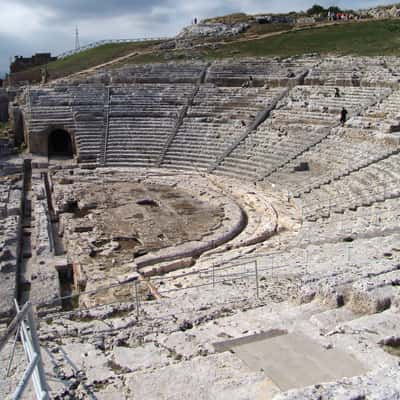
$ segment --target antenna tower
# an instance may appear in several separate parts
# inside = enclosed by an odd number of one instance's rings
[[[76,26],[75,33],[75,50],[79,50],[80,48],[80,44],[79,35],[78,26]]]

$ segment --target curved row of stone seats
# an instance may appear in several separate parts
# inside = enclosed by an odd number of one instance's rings
[[[321,186],[368,165],[379,161],[387,157],[400,151],[400,146],[391,143],[373,136],[352,132],[349,129],[339,128],[333,130],[331,134],[321,142],[300,155],[286,165],[267,177],[268,182],[279,184],[283,184],[288,186],[294,196],[300,196],[302,193]]]
[[[387,87],[396,89],[399,88],[400,79],[400,75],[395,71],[389,68],[373,70],[367,70],[364,74],[361,80],[360,85],[366,87]]]
[[[120,70],[113,71],[111,78],[113,83],[127,82],[150,83],[197,83],[207,65],[206,63],[200,62],[183,62],[185,63],[150,64],[139,66],[132,66],[124,68]]]
[[[74,115],[75,127],[75,138],[77,147],[79,150],[79,161],[87,164],[100,164],[99,158],[102,153],[104,142],[104,135],[106,120],[106,113],[105,108],[108,102],[108,91],[110,90],[102,85],[81,85],[68,87],[71,98],[71,104]]]
[[[391,58],[379,57],[329,57],[324,59],[318,64],[311,68],[307,76],[303,82],[307,85],[321,85],[344,86],[367,86],[375,87],[379,86],[388,87],[398,87],[399,83],[399,78],[395,72],[387,65],[391,62]]]
[[[225,147],[231,145],[235,140],[237,133],[245,129],[239,121],[231,121],[228,123],[214,120],[208,116],[203,118],[186,118],[184,120],[166,153],[162,163],[163,167],[180,168],[194,168],[205,169],[211,166],[218,158],[220,154],[224,151]]]
[[[211,167],[229,146],[233,145],[251,126],[260,112],[269,108],[283,92],[279,89],[250,88],[222,87],[207,84],[201,86],[186,114],[182,124],[169,146],[165,154],[162,165],[167,167],[182,168],[190,168],[194,167],[202,169]]]
[[[304,217],[310,220],[315,220],[322,217],[327,217],[333,212],[340,213],[347,209],[355,209],[361,206],[368,206],[376,202],[383,201],[390,198],[396,198],[400,197],[400,154],[396,153],[380,161],[367,166],[349,174],[329,184],[325,184],[302,195],[303,213]]]
[[[326,254],[321,254],[320,259],[313,262],[312,251],[308,255],[307,274],[301,280],[300,298],[309,299],[315,296],[332,306],[341,306],[346,303],[352,311],[367,314],[381,312],[399,300],[400,290],[398,283],[400,268],[399,264],[400,254],[396,251],[400,235],[396,233],[388,236],[356,240],[344,246],[343,243],[328,245],[323,245]],[[338,252],[335,257],[332,252]]]
[[[109,70],[105,69],[101,69],[94,74],[73,79],[72,82],[76,84],[83,83],[91,84],[96,83],[110,84],[112,85],[124,83],[128,84],[131,83],[196,83],[200,80],[207,65],[205,62],[184,62],[178,63],[174,62],[172,63],[161,63],[147,64],[131,65]]]
[[[375,203],[369,206],[363,206],[359,207],[355,210],[344,210],[343,214],[339,214],[331,213],[329,217],[315,221],[310,221],[304,220],[302,226],[299,236],[299,245],[304,246],[304,245],[347,240],[351,241],[357,238],[381,236],[400,231],[398,224],[400,216],[400,209],[399,200],[396,198]]]
[[[167,84],[137,84],[124,86],[112,87],[110,91],[110,103],[108,121],[108,131],[106,147],[106,161],[107,165],[153,166],[157,165],[170,137],[175,132],[179,119],[195,89],[194,85],[188,84],[173,85]]]
[[[20,248],[20,242],[22,194],[22,178],[20,174],[0,177],[0,272],[0,319],[7,318],[13,313],[14,307],[13,300],[16,294],[17,266]]]
[[[327,135],[326,131],[320,128],[310,127],[306,127],[300,124],[290,127],[277,129],[270,121],[263,124],[255,131],[250,133],[223,161],[215,170],[216,173],[235,177],[248,177],[254,179],[260,179],[279,166],[285,163],[290,158],[305,150],[321,140]]]
[[[106,161],[107,165],[122,165],[141,166],[143,167],[156,165],[162,152],[168,138],[174,130],[176,122],[176,118],[159,117],[154,116],[149,118],[131,117],[110,117],[109,122],[109,136],[107,144]]]
[[[222,86],[240,86],[247,83],[256,86],[261,86],[265,85],[272,86],[293,86],[300,83],[307,72],[308,68],[314,64],[315,60],[311,58],[298,59],[293,57],[286,59],[273,58],[234,60],[223,60],[213,62],[207,72],[206,78],[206,82],[213,83]]]
[[[255,254],[257,257],[259,269],[268,271],[275,276],[296,276],[297,298],[302,303],[307,303],[317,298],[324,303],[332,307],[339,307],[346,305],[355,312],[366,313],[376,313],[388,308],[396,301],[400,300],[400,287],[392,282],[398,282],[400,271],[400,253],[398,249],[400,234],[397,229],[397,232],[381,236],[358,238],[350,242],[329,242],[323,243],[310,239],[307,247],[294,247],[287,249],[283,252],[268,254],[264,256]],[[246,258],[241,259],[244,263]]]
[[[375,132],[379,134],[390,132],[396,132],[400,130],[400,91],[396,90],[388,96],[369,108],[366,112],[359,116],[356,116],[350,119],[345,125],[350,128],[367,130],[369,132]]]
[[[278,168],[284,165],[294,158],[303,153],[329,135],[333,127],[338,124],[341,108],[346,107],[350,115],[359,113],[364,109],[390,93],[390,89],[379,89],[343,87],[339,89],[340,97],[335,97],[335,89],[328,87],[297,86],[290,91],[289,95],[280,102],[267,120],[262,124],[244,140],[240,144],[221,164],[215,171],[228,175],[237,176],[245,175],[255,179],[262,178],[272,173]]]
[[[27,106],[25,110],[27,123],[28,123],[30,134],[40,133],[52,126],[64,126],[70,128],[73,132],[74,124],[71,105],[71,96],[68,91],[68,87],[58,87],[54,88],[42,88],[28,91]]]
[[[189,92],[194,89],[194,85],[190,84],[178,84],[174,85],[168,84],[136,84],[112,86],[110,88],[110,104],[120,104],[142,102],[146,104],[150,104],[154,102],[158,104],[163,102],[165,103],[170,102],[173,104],[180,104],[182,101],[180,96]]]
[[[99,162],[98,158],[102,150],[105,125],[105,117],[104,104],[98,105],[74,107],[75,110],[73,115],[75,124],[75,138],[77,147],[79,150],[79,161],[84,163]]]
[[[240,259],[243,264],[256,258],[260,276],[264,276],[268,279],[275,279],[292,277],[291,297],[302,303],[308,303],[316,299],[325,306],[342,309],[343,305],[351,312],[362,314],[372,314],[384,311],[394,305],[394,311],[400,300],[400,288],[398,283],[400,275],[400,253],[398,247],[400,235],[398,231],[380,236],[357,238],[350,242],[330,242],[322,243],[317,241],[313,243],[311,238],[308,246],[288,248],[284,251],[267,254],[254,254],[250,257],[244,257]]]
[[[74,131],[74,123],[73,114],[71,106],[54,106],[50,107],[46,106],[31,106],[30,110],[28,111],[26,121],[28,125],[30,134],[32,135],[46,131],[50,127],[58,126],[59,127],[63,127],[72,131]]]
[[[103,85],[86,85],[82,84],[78,86],[72,86],[72,85],[68,87],[68,92],[70,96],[70,104],[73,106],[78,106],[82,105],[86,106],[93,105],[102,105],[107,98],[107,94],[108,88]]]
[[[66,106],[70,105],[70,99],[71,97],[68,91],[69,87],[63,87],[60,86],[52,88],[53,87],[44,88],[30,89],[27,94],[28,98],[29,105],[33,107],[37,107]]]
[[[125,113],[130,116],[156,115],[165,116],[174,116],[178,115],[180,111],[179,107],[183,105],[195,88],[193,85],[182,84],[178,85],[160,84],[137,84],[132,85],[112,87],[110,90],[110,115],[114,115],[121,114],[121,116]]]
[[[44,88],[34,89],[29,90],[28,95],[29,99],[28,100],[31,107],[41,107],[81,105],[98,104],[104,96],[105,89],[104,85],[87,85],[81,84],[76,86],[72,85],[57,85]]]
[[[363,108],[376,101],[388,92],[384,90],[379,91],[371,89],[351,88],[340,88],[340,98],[336,98],[334,89],[326,87],[297,86],[280,102],[264,123],[259,126],[257,130],[250,133],[223,161],[221,165],[216,168],[216,172],[233,176],[247,176],[255,179],[259,179],[271,173],[276,169],[323,139],[330,133],[330,129],[338,124],[341,107],[346,106],[350,113],[357,113]]]
[[[376,88],[354,87],[342,87],[338,86],[335,88],[327,86],[314,86],[302,85],[294,88],[289,94],[287,102],[291,109],[304,108],[310,111],[332,114],[339,114],[343,106],[352,115],[362,111],[366,108],[386,99],[392,92],[390,88]]]

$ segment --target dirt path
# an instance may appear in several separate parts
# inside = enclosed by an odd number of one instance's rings
[[[58,81],[67,79],[93,72],[104,67],[115,64],[137,55],[152,53],[155,49],[148,49],[150,50],[142,51],[137,50],[133,52],[132,52],[120,57],[116,58],[112,60],[83,70],[60,78],[58,78],[52,81],[53,83],[57,83]]]

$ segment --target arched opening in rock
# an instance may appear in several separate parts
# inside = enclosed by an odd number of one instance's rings
[[[63,157],[72,158],[73,156],[73,150],[71,138],[68,132],[64,130],[60,129],[56,129],[49,134],[48,141],[48,156],[50,157],[54,156],[59,157],[59,156]]]

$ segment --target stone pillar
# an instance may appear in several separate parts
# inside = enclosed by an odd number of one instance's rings
[[[8,97],[6,93],[0,90],[0,122],[4,122],[2,123],[8,122],[9,117],[8,110],[8,106],[9,102]]]
[[[14,134],[15,145],[17,145],[17,146],[21,144],[25,141],[25,134],[24,130],[25,130],[23,119],[23,114],[18,103],[14,103],[9,106],[11,123]]]

